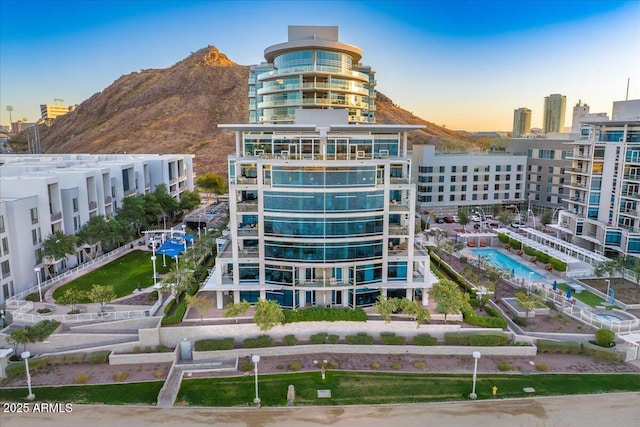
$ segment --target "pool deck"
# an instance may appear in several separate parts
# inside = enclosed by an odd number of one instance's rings
[[[558,281],[560,280],[564,281],[568,280],[564,278],[544,269],[544,264],[538,263],[531,263],[525,258],[517,255],[513,252],[508,251],[503,248],[490,246],[480,249],[492,249],[506,256],[512,260],[543,277],[542,279],[535,279],[533,282],[544,284],[552,284],[554,280]],[[460,251],[461,255],[469,258],[476,259],[477,255],[468,248],[465,248]],[[519,279],[515,278],[515,284],[521,284]],[[529,278],[522,278],[523,281]],[[476,250],[480,248],[472,248]]]

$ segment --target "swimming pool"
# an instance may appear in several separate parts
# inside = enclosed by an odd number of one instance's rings
[[[628,319],[623,319],[620,317],[610,314],[597,314],[595,317],[601,320],[608,321],[608,322],[612,321],[615,322],[619,322]]]
[[[490,263],[497,267],[508,271],[513,272],[514,276],[530,280],[533,279],[544,279],[544,276],[541,275],[498,251],[494,249],[468,249],[477,256],[485,256]]]

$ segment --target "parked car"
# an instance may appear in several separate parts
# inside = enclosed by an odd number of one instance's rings
[[[445,218],[439,217],[436,218],[436,223],[441,224],[445,222],[444,219]]]
[[[455,221],[453,217],[449,216],[445,216],[443,219],[445,223],[454,223]]]
[[[469,218],[472,222],[481,222],[481,218],[477,215],[470,215]]]
[[[456,215],[454,215],[453,218],[454,222],[458,223],[459,221],[459,217]]]

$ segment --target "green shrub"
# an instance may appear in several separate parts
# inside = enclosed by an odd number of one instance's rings
[[[177,324],[181,322],[187,309],[187,303],[185,299],[178,304],[173,313],[167,315],[162,319],[161,324],[164,325],[170,325]]]
[[[51,355],[47,356],[49,365],[53,366],[57,366],[65,364],[64,363],[64,354],[54,354],[56,355]],[[86,354],[84,362],[88,362],[87,360],[88,354],[87,356]]]
[[[509,245],[515,250],[520,250],[522,247],[522,243],[513,238],[509,238]]]
[[[302,366],[299,362],[295,361],[288,363],[288,369],[291,371],[297,371],[301,369],[302,367]]]
[[[391,364],[391,368],[395,370],[397,370],[401,369],[401,364],[397,362],[395,362]]]
[[[319,307],[304,308],[296,310],[283,310],[285,317],[284,323],[288,323],[314,321],[358,321],[362,322],[366,321],[367,316],[362,308],[353,309],[345,307]]]
[[[385,345],[406,345],[406,338],[403,336],[396,336],[396,334],[392,332],[383,332],[381,333],[380,334],[380,338],[381,342]]]
[[[89,353],[85,355],[84,362],[91,364],[95,364],[108,363],[109,359],[110,351],[97,351],[95,352]]]
[[[548,364],[544,363],[536,363],[535,366],[536,370],[537,370],[541,372],[548,372],[549,370],[550,369]]]
[[[267,335],[261,335],[256,338],[248,338],[243,341],[244,348],[257,348],[270,347],[275,346],[275,340]]]
[[[506,244],[509,242],[509,236],[505,233],[500,232],[497,235],[498,238],[501,243]]]
[[[147,294],[147,299],[150,301],[157,301],[159,296],[157,290],[155,290]]]
[[[334,334],[329,334],[327,337],[327,342],[330,344],[337,344],[339,340],[339,336]]]
[[[162,353],[174,351],[171,348],[161,344],[156,346],[156,350],[158,353]]]
[[[209,351],[230,350],[234,348],[235,344],[234,338],[228,337],[229,338],[215,339],[209,339],[199,340],[194,343],[194,351]]]
[[[535,249],[529,246],[525,246],[523,251],[524,251],[525,254],[531,256],[536,256],[537,252]]]
[[[537,339],[536,344],[539,353],[551,353],[574,354],[579,354],[581,351],[581,342],[563,341],[557,341],[542,339]]]
[[[287,335],[283,337],[283,343],[288,346],[292,346],[297,345],[299,341],[298,340],[295,336],[296,335]]]
[[[345,340],[347,344],[358,345],[370,345],[374,343],[374,341],[373,337],[372,337],[367,334],[363,332],[362,332],[355,335],[349,335],[345,337]]]
[[[414,335],[413,341],[414,345],[419,346],[432,346],[437,344],[437,338],[434,337],[428,334],[419,334],[415,336]]]
[[[540,251],[536,251],[536,256],[538,261],[545,264],[549,263],[550,257],[549,255],[544,252]]]
[[[498,370],[501,371],[505,372],[506,371],[510,371],[513,369],[511,364],[507,362],[499,362],[497,365]]]
[[[335,361],[329,361],[328,366],[332,369],[337,369],[339,367],[339,363]]]
[[[44,369],[48,367],[49,365],[49,357],[47,356],[38,356],[40,357],[36,357],[29,359],[29,366],[31,371],[36,371]]]
[[[419,361],[414,363],[414,367],[417,369],[426,369],[426,363],[421,361]]]
[[[248,372],[254,369],[254,365],[251,360],[246,360],[239,364],[239,370],[243,372]]]
[[[176,299],[172,299],[165,305],[164,309],[164,313],[165,315],[169,315],[173,310],[176,303]]]
[[[324,344],[327,342],[328,338],[328,333],[324,332],[322,332],[310,336],[310,340],[312,344]]]
[[[582,354],[598,359],[619,362],[624,362],[625,358],[625,353],[611,348],[605,348],[589,343],[582,343]]]
[[[507,328],[507,324],[505,319],[497,312],[494,312],[499,316],[489,316],[491,317],[478,316],[471,307],[470,305],[466,305],[462,310],[463,317],[466,323],[476,326],[492,328],[498,328],[503,329]],[[493,309],[487,306],[485,308],[488,313]]]
[[[602,328],[595,331],[595,336],[598,344],[604,347],[609,347],[611,342],[612,344],[615,340],[616,336],[614,332],[608,329]]]
[[[566,271],[567,265],[566,263],[560,260],[555,258],[551,258],[548,263],[551,264],[554,270],[561,272],[562,272]]]
[[[489,333],[456,332],[454,332],[445,333],[444,340],[446,345],[481,346],[499,346],[508,343],[510,337],[506,334],[501,332]]]
[[[378,362],[371,362],[370,366],[372,369],[376,369],[376,370],[380,368],[380,363]]]
[[[23,361],[15,363],[11,363],[6,367],[5,371],[7,378],[12,378],[26,376],[26,370],[24,361]]]
[[[522,317],[517,317],[517,316],[511,319],[517,325],[522,327],[526,327],[528,323],[527,324],[527,319]]]

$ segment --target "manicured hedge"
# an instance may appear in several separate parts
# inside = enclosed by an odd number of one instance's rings
[[[582,343],[582,348],[581,353],[585,355],[600,359],[619,362],[624,362],[625,358],[625,353],[623,352],[617,351],[612,348],[607,349],[590,343]]]
[[[558,353],[579,354],[581,351],[581,342],[563,341],[557,341],[542,339],[537,339],[536,344],[539,353]]]
[[[548,263],[551,264],[554,270],[561,272],[567,271],[566,270],[568,265],[564,262],[555,258],[551,258]]]
[[[509,337],[507,334],[499,332],[491,333],[475,333],[458,332],[454,333],[445,333],[444,339],[445,344],[452,345],[479,346],[498,346],[507,344],[509,341]]]
[[[520,250],[522,247],[522,243],[517,240],[513,238],[509,238],[509,245],[515,250]]]
[[[229,338],[215,339],[209,339],[199,340],[194,343],[194,351],[208,351],[229,350],[233,349],[235,345],[235,339],[230,337]]]
[[[187,308],[187,304],[186,300],[182,300],[178,305],[172,313],[164,316],[161,322],[162,325],[170,325],[177,324],[181,322],[186,312]]]
[[[496,316],[486,317],[477,315],[470,305],[468,305],[462,309],[462,312],[465,322],[475,326],[485,327],[492,328],[499,328],[503,329],[507,327],[507,323],[505,319],[494,309]],[[489,314],[492,308],[486,305],[485,309]]]
[[[246,348],[257,348],[270,347],[275,346],[275,340],[267,335],[261,335],[256,338],[248,338],[243,341],[243,346]]]
[[[504,244],[508,244],[510,239],[509,235],[501,232],[497,234],[497,236],[500,242]]]
[[[437,338],[434,337],[428,334],[419,334],[415,336],[414,335],[413,341],[414,345],[419,346],[432,346],[437,344]]]
[[[283,343],[288,346],[292,346],[297,345],[299,341],[295,336],[295,335],[290,334],[283,337]]]
[[[406,345],[406,337],[402,336],[398,336],[393,332],[384,332],[380,333],[380,338],[381,342],[385,345]]]
[[[314,321],[359,321],[364,322],[368,318],[365,312],[362,308],[334,307],[312,307],[295,310],[283,310],[285,317],[284,323],[288,323]]]
[[[107,363],[110,351],[98,351],[90,353],[74,353],[34,357],[29,359],[29,364],[30,372],[35,372],[59,365],[68,364],[80,364],[84,363],[93,364]],[[25,365],[24,361],[14,363],[10,363],[6,368],[6,372],[7,378],[12,378],[25,375],[26,377]]]
[[[355,335],[349,335],[345,337],[345,340],[347,344],[361,345],[370,345],[374,343],[374,341],[373,337],[372,337],[367,334],[363,332],[362,332]]]
[[[324,343],[334,344],[338,343],[339,339],[339,335],[329,334],[325,332],[321,332],[310,336],[310,340],[312,344],[326,344]]]

